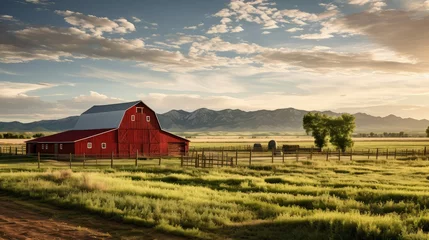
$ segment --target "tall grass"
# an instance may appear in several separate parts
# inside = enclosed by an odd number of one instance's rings
[[[0,173],[0,190],[15,194],[45,201],[55,205],[90,212],[123,221],[150,227],[173,234],[199,238],[220,239],[228,238],[241,239],[429,239],[429,168],[427,163],[422,161],[409,162],[392,161],[387,164],[381,164],[350,162],[311,161],[304,163],[293,161],[283,165],[216,169],[185,169],[173,167],[125,169],[113,171],[93,171],[49,170],[45,172],[15,171]]]

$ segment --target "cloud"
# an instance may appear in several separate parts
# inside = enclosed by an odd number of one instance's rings
[[[135,87],[145,89],[152,89],[185,92],[197,92],[220,93],[235,93],[244,92],[245,90],[230,74],[208,73],[204,73],[200,74],[196,73],[192,74],[182,73],[172,73],[167,75],[167,78],[157,77],[153,77],[146,74],[144,78],[142,78],[143,73],[129,73],[104,69],[89,67],[84,67],[79,76],[101,79],[103,80],[125,84]]]
[[[348,3],[352,5],[357,5],[361,6],[365,5],[369,5],[369,12],[376,12],[380,11],[385,7],[388,5],[383,1],[385,0],[348,0]]]
[[[193,30],[197,29],[197,26],[186,26],[182,29],[189,30]]]
[[[59,15],[64,16],[65,21],[70,24],[82,30],[88,30],[93,34],[97,36],[101,36],[104,32],[111,33],[122,33],[122,34],[135,31],[135,26],[130,22],[124,18],[120,18],[115,20],[111,20],[105,17],[97,17],[93,15],[85,15],[81,13],[77,12],[69,11],[70,10],[62,11],[57,10],[54,12]]]
[[[412,63],[383,60],[374,60],[374,56],[369,53],[348,53],[350,54],[321,51],[287,51],[269,50],[269,49],[256,57],[265,63],[277,64],[282,63],[291,66],[296,66],[308,69],[322,71],[333,71],[336,69],[342,69],[342,71],[351,70],[365,70],[396,73],[409,72],[423,73],[428,71],[429,64]]]
[[[2,69],[0,69],[0,74],[11,75],[15,76],[18,75],[19,75],[19,74],[12,72]]]
[[[9,15],[0,15],[0,22],[1,20],[6,21],[17,21],[13,16]]]
[[[0,91],[0,96],[3,97],[15,97],[19,96],[26,97],[28,92],[48,88],[55,86],[55,85],[44,83],[36,83],[38,84],[30,83],[11,82],[5,81],[0,81],[0,87],[3,91]]]
[[[25,2],[39,5],[45,5],[54,4],[54,3],[47,0],[25,0]]]
[[[422,62],[429,62],[429,46],[427,43],[427,39],[429,39],[429,32],[424,30],[429,24],[429,17],[428,15],[416,18],[412,15],[416,12],[410,12],[399,10],[387,10],[376,13],[364,12],[347,16],[341,19],[339,23],[345,28],[350,29],[355,32],[365,36],[374,42],[386,47],[398,53],[408,57],[414,58]]]
[[[305,30],[302,28],[297,28],[296,27],[288,29],[285,31],[290,32],[295,32]]]
[[[132,18],[135,23],[140,23],[142,20],[138,18],[133,16]]]

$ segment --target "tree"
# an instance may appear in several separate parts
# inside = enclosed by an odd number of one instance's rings
[[[329,118],[326,115],[318,113],[307,113],[303,118],[303,127],[308,135],[311,131],[311,133],[315,140],[314,142],[315,144],[318,148],[322,148],[326,146],[327,144],[327,138],[329,134],[329,132],[327,128],[327,122]]]
[[[429,137],[429,125],[428,128],[426,130],[426,136]]]
[[[33,135],[33,138],[36,138],[42,137],[46,136],[42,133],[37,133]]]
[[[335,146],[344,153],[347,147],[352,147],[354,143],[352,140],[352,134],[355,128],[355,116],[348,114],[342,114],[341,116],[334,118],[329,118],[328,125],[330,140],[331,144]]]

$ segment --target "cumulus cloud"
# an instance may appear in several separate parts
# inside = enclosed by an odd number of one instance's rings
[[[122,33],[122,34],[135,31],[135,26],[130,22],[124,18],[120,18],[115,20],[111,20],[106,17],[99,17],[92,15],[85,15],[81,13],[77,12],[69,11],[70,10],[62,11],[57,10],[54,12],[64,17],[65,21],[70,24],[82,30],[88,30],[93,34],[97,36],[101,36],[104,32],[111,33]]]
[[[348,0],[348,3],[352,5],[360,5],[358,6],[368,5],[369,7],[369,12],[376,12],[380,11],[385,7],[388,5],[383,1],[385,0]]]

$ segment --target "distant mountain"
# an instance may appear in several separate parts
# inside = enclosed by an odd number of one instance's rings
[[[284,132],[302,132],[302,118],[309,111],[299,110],[292,108],[273,110],[245,111],[228,109],[217,111],[204,108],[190,112],[179,110],[172,110],[163,114],[157,114],[162,127],[167,130],[179,132],[190,131],[251,131],[255,132],[259,131]],[[402,118],[392,115],[384,117],[376,117],[362,113],[353,114],[356,118],[357,132],[400,132],[398,131],[423,133],[429,125],[429,120],[419,120],[408,118]],[[34,132],[41,131],[61,131],[73,128],[79,116],[73,116],[67,118],[56,120],[46,120],[28,123],[12,122],[0,122],[0,131],[5,132],[30,131]],[[326,115],[337,116],[340,114],[329,111],[325,112]]]

